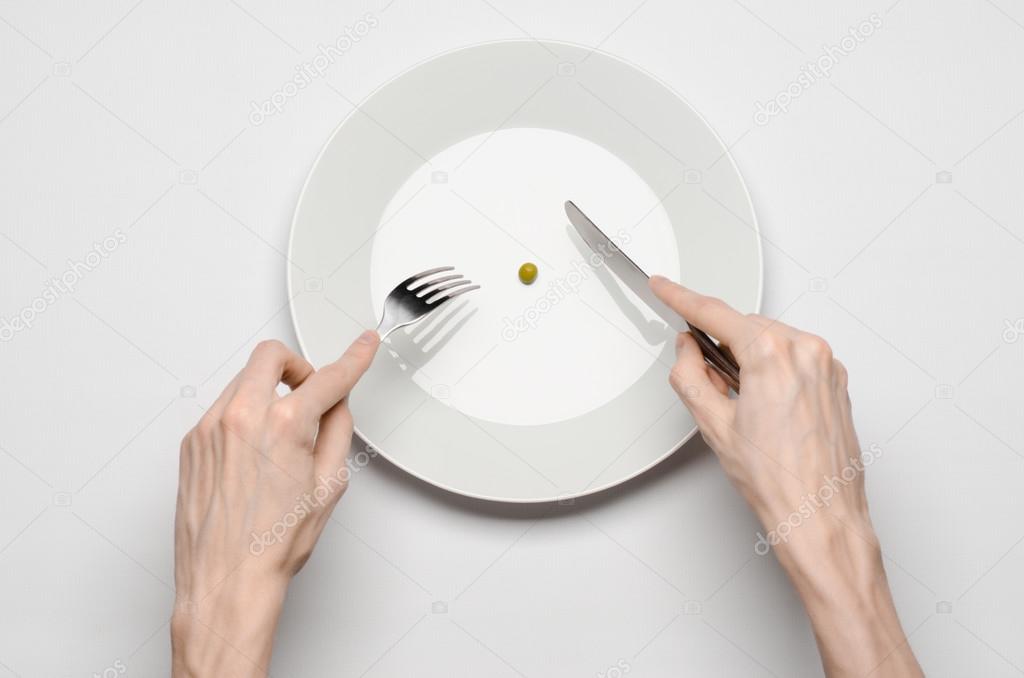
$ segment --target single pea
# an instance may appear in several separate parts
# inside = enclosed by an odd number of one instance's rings
[[[518,277],[523,284],[528,285],[532,284],[537,279],[538,273],[538,268],[533,262],[526,262],[520,266],[518,273]]]

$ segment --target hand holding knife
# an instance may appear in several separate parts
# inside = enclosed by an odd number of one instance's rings
[[[592,221],[571,201],[566,201],[564,207],[570,222],[592,251],[599,255],[604,265],[672,328],[679,332],[690,331],[700,347],[706,363],[713,367],[722,377],[732,390],[739,394],[740,386],[740,367],[728,348],[719,345],[700,329],[691,325],[666,306],[654,295],[649,286],[649,276],[634,262]]]

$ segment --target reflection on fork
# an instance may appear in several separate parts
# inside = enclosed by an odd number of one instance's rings
[[[401,282],[390,292],[385,300],[382,318],[377,328],[382,340],[396,329],[415,323],[456,297],[479,288],[460,274],[453,274],[434,277],[439,273],[453,271],[454,267],[449,266],[430,269],[414,275]]]

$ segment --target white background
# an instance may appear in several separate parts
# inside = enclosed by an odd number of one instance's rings
[[[721,2],[560,2],[492,0],[368,3],[197,0],[77,3],[1,1],[0,6],[0,317],[11,318],[98,241],[120,229],[127,239],[0,350],[0,676],[89,676],[121,664],[132,677],[167,673],[172,586],[172,529],[179,440],[263,337],[295,343],[288,319],[284,251],[296,196],[318,149],[356,101],[408,66],[453,47],[494,39],[533,36],[599,46],[647,69],[686,96],[729,143],[750,188],[765,236],[765,313],[824,335],[848,367],[861,442],[884,450],[868,474],[869,495],[892,587],[913,647],[931,676],[1024,674],[1024,516],[1023,335],[1003,331],[1024,316],[1024,87],[1024,7],[1010,0],[848,2],[740,0]],[[820,672],[812,638],[797,601],[773,558],[753,555],[755,523],[703,444],[695,441],[652,472],[621,488],[570,506],[512,508],[459,499],[415,481],[379,459],[356,475],[311,561],[293,585],[271,670],[274,676],[596,676],[620,664],[636,676],[803,676]],[[250,124],[250,102],[263,100],[368,11],[380,25],[261,126]],[[755,101],[768,101],[871,12],[884,25],[765,126],[754,124]]]

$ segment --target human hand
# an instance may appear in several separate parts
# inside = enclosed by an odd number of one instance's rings
[[[677,360],[670,376],[670,383],[693,414],[705,440],[718,456],[725,471],[768,531],[781,523],[827,480],[859,462],[860,450],[852,422],[846,370],[834,357],[827,343],[818,337],[758,315],[743,315],[719,300],[698,294],[658,276],[652,279],[652,289],[672,310],[713,334],[732,350],[742,370],[742,387],[740,396],[730,400],[725,383],[716,371],[705,364],[698,344],[689,332],[678,335]],[[862,475],[859,471],[831,497],[829,515],[867,538],[873,533],[868,515]],[[800,540],[793,539],[792,548],[801,548]],[[791,546],[788,540],[775,546]]]
[[[275,340],[261,343],[253,352],[247,364],[182,441],[175,529],[175,565],[176,607],[172,618],[173,676],[264,676],[268,668],[274,631],[289,582],[308,559],[336,503],[346,488],[349,472],[346,463],[354,427],[346,396],[371,363],[380,341],[375,331],[367,331],[335,362],[316,371],[306,360]],[[281,381],[292,388],[283,398],[275,392]]]
[[[863,479],[864,466],[852,420],[847,372],[823,339],[761,316],[741,314],[720,300],[698,294],[657,275],[650,280],[653,293],[685,319],[715,336],[732,351],[741,368],[742,394],[730,399],[725,381],[705,363],[696,341],[689,332],[678,335],[676,360],[669,381],[695,419],[706,442],[716,453],[725,472],[762,523],[778,558],[792,580],[811,617],[828,675],[862,675],[877,668],[876,676],[920,674],[896,618],[881,559],[880,548],[869,517]]]

